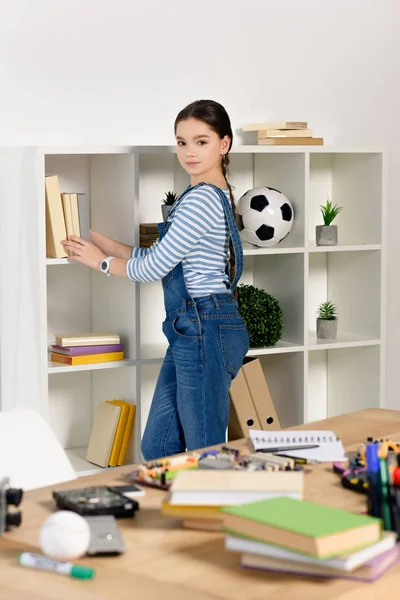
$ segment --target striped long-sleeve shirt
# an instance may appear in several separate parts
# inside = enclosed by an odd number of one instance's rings
[[[132,248],[132,258],[127,261],[126,274],[132,281],[149,282],[161,279],[180,262],[182,262],[184,277],[189,294],[193,297],[198,297],[212,293],[225,293],[229,291],[226,285],[229,279],[225,271],[229,256],[229,230],[221,200],[217,193],[211,186],[204,185],[187,194],[177,206],[170,218],[169,228],[162,240],[158,240],[149,248]],[[230,191],[224,190],[228,199]]]

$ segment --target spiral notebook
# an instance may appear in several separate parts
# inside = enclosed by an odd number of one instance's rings
[[[280,453],[296,458],[300,458],[322,462],[332,462],[345,460],[345,451],[341,441],[337,437],[333,431],[310,431],[306,430],[298,431],[273,431],[249,430],[250,438],[255,451],[260,450],[266,450],[280,446],[293,447],[301,445],[319,445],[315,448],[299,450],[294,450],[286,449]],[[273,453],[279,454],[278,451]]]

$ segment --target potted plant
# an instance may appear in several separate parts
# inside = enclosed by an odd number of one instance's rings
[[[317,329],[317,338],[324,339],[336,339],[337,335],[337,308],[331,301],[327,301],[320,304],[318,309],[318,313],[316,325]]]
[[[321,205],[321,212],[323,217],[324,225],[316,225],[316,244],[319,246],[330,246],[337,245],[338,241],[338,233],[337,226],[331,224],[336,217],[342,207],[335,205],[327,198],[325,206]]]
[[[170,191],[169,191],[165,193],[165,197],[162,201],[162,214],[164,223],[166,223],[168,218],[168,216],[172,206],[176,200],[177,196],[174,192]]]
[[[248,285],[240,284],[237,289],[238,309],[247,327],[249,338],[249,347],[254,348],[273,346],[279,341],[282,335],[283,323],[283,313],[278,301],[264,290]]]

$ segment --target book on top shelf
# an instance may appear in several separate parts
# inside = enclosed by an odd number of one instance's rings
[[[242,127],[242,131],[247,132],[254,132],[262,130],[275,129],[307,129],[308,122],[304,121],[283,121],[281,122],[275,122],[256,124],[246,124]]]

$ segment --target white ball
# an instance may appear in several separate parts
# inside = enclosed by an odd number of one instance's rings
[[[39,544],[41,549],[44,554],[50,557],[62,560],[73,560],[84,555],[88,549],[91,537],[90,528],[87,522],[83,517],[76,513],[71,511],[57,511],[49,516],[44,522],[41,527],[39,535]]]
[[[246,192],[239,200],[236,206],[236,213],[242,217],[243,228],[240,233],[241,239],[256,246],[265,247],[273,246],[281,242],[290,232],[292,228],[294,220],[294,213],[292,204],[286,196],[280,191],[270,187],[265,186],[251,189]]]

